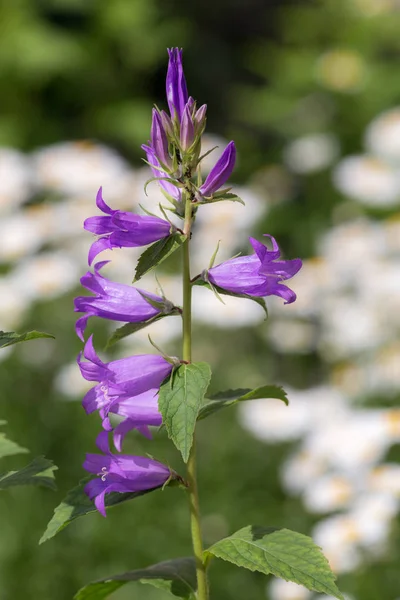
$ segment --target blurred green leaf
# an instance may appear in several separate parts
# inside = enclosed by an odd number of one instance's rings
[[[198,420],[203,419],[226,407],[231,406],[243,401],[266,398],[273,398],[281,400],[288,406],[289,402],[285,391],[280,386],[266,385],[253,389],[244,389],[230,390],[219,393],[210,398],[210,401],[203,405],[199,411]]]
[[[143,252],[138,261],[135,272],[134,282],[138,281],[141,277],[156,267],[169,257],[174,252],[180,247],[186,238],[186,236],[178,234],[174,234],[160,240],[152,245]]]
[[[311,590],[328,594],[340,600],[345,600],[335,584],[335,577],[330,568],[327,560],[319,547],[315,545],[311,538],[299,533],[286,529],[267,528],[258,526],[247,526],[230,536],[219,541],[204,552],[206,560],[214,556],[250,570],[274,575],[283,579],[302,585]]]
[[[57,489],[54,479],[54,472],[58,467],[53,464],[53,462],[43,457],[37,457],[27,466],[17,471],[12,471],[0,476],[0,489],[6,489],[13,486],[24,485],[41,485],[50,488],[54,490]]]
[[[193,435],[199,410],[211,379],[211,368],[206,362],[180,365],[166,382],[160,387],[158,404],[168,435],[181,453],[183,460],[187,463],[193,441]]]
[[[6,456],[10,456],[23,453],[28,453],[28,450],[20,446],[16,443],[8,439],[4,433],[0,433],[0,459]],[[7,421],[0,420],[0,426],[5,425]]]
[[[54,339],[56,337],[51,334],[36,331],[32,331],[21,334],[18,334],[14,332],[8,332],[0,331],[0,348],[5,347],[16,344],[22,342],[40,338],[50,338]]]
[[[78,518],[98,511],[95,506],[84,491],[84,486],[93,478],[89,476],[81,480],[77,486],[69,491],[67,495],[60,505],[56,507],[54,514],[39,542],[40,544],[53,537],[73,521]],[[119,493],[115,492],[105,495],[105,507],[111,507],[146,494],[164,486],[139,492],[125,493]],[[171,484],[176,482],[171,480]]]
[[[146,568],[128,572],[123,574],[114,576],[88,585],[83,588],[75,595],[74,600],[101,600],[108,597],[111,593],[130,582],[138,582],[152,585],[157,588],[170,592],[173,596],[190,600],[195,600],[197,587],[195,561],[193,558],[178,558],[159,563]]]

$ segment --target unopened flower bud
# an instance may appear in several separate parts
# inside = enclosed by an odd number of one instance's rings
[[[232,140],[227,146],[219,159],[207,177],[204,183],[200,188],[200,193],[204,196],[210,196],[218,190],[229,178],[234,168],[236,157],[236,150],[234,142]]]
[[[168,151],[168,140],[167,135],[163,126],[162,119],[159,113],[156,109],[153,109],[152,117],[151,134],[151,144],[158,159],[161,164],[166,166],[168,169],[172,169],[173,163]]]
[[[187,88],[182,63],[182,51],[177,48],[168,49],[169,61],[166,82],[166,88],[167,98],[171,116],[172,118],[177,117],[178,122],[180,123],[182,118],[183,112],[188,99]]]
[[[190,99],[185,106],[181,122],[180,137],[180,143],[183,150],[188,150],[193,143],[195,138],[195,134],[193,121],[192,114],[193,101],[194,100]],[[192,103],[189,101],[192,100]]]

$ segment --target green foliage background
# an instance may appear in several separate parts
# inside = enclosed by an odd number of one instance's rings
[[[140,164],[140,146],[148,137],[152,102],[163,104],[167,46],[185,47],[185,69],[192,96],[209,105],[208,130],[236,140],[241,153],[237,181],[259,176],[263,165],[280,163],[283,145],[298,135],[328,129],[338,134],[344,154],[359,150],[364,127],[376,114],[400,101],[398,64],[400,13],[384,13],[362,18],[351,0],[246,0],[195,0],[191,2],[151,0],[1,0],[0,5],[0,144],[28,150],[60,140],[90,138],[109,144],[134,163]],[[85,451],[93,451],[99,421],[87,418],[78,403],[60,401],[52,388],[52,375],[82,349],[74,331],[71,296],[35,308],[26,327],[55,333],[57,341],[47,340],[53,351],[47,363],[31,367],[19,361],[20,349],[0,365],[0,416],[9,422],[8,435],[36,455],[44,454],[58,465],[58,492],[33,488],[11,490],[0,495],[0,599],[69,600],[80,586],[92,580],[190,553],[187,506],[181,489],[166,489],[111,510],[107,519],[95,514],[79,521],[42,547],[36,546],[54,508],[82,476],[81,465]],[[240,428],[233,411],[223,411],[199,424],[199,476],[207,545],[249,523],[287,527],[308,534],[314,521],[297,500],[286,496],[279,483],[278,466],[287,450],[286,445],[266,447]],[[203,327],[197,333],[196,360],[206,360],[213,344],[213,391],[228,387],[252,387],[284,377],[288,383],[305,386],[321,381],[325,367],[315,355],[278,357],[266,349],[258,327],[221,333]],[[343,200],[331,185],[328,171],[297,179],[293,202],[279,204],[269,213],[267,230],[277,236],[289,255],[312,256],[316,235],[331,225],[332,208]],[[400,593],[399,545],[394,536],[390,558],[341,578],[339,586],[360,600],[393,600]],[[323,87],[314,70],[319,56],[334,47],[358,51],[367,73],[365,85],[348,93]],[[213,598],[221,600],[265,598],[266,576],[237,569],[223,562],[211,568]],[[171,444],[161,432],[151,444],[138,436],[127,442],[127,452],[151,453],[179,470],[182,466]],[[163,599],[163,592],[140,586],[125,586],[114,598]],[[321,110],[298,111],[298,101],[305,96]],[[14,457],[6,463],[10,470],[22,466],[24,457]]]

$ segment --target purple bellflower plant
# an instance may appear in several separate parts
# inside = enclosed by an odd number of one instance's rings
[[[96,216],[86,219],[84,223],[84,228],[89,231],[101,237],[94,242],[90,248],[88,256],[89,265],[91,265],[96,256],[104,250],[116,248],[145,246],[168,236],[176,231],[175,227],[167,221],[154,216],[142,215],[111,209],[104,201],[102,195],[102,188],[100,187],[96,199],[96,203],[98,207],[106,216]]]
[[[269,384],[232,400],[232,390],[220,393],[218,401],[205,399],[212,372],[207,362],[194,362],[192,357],[191,300],[196,284],[207,285],[214,290],[260,301],[260,297],[277,295],[288,304],[296,300],[296,294],[283,283],[298,273],[302,265],[301,259],[281,260],[277,241],[270,235],[272,250],[253,238],[249,238],[255,254],[230,259],[193,277],[190,268],[190,252],[193,222],[203,203],[241,200],[223,188],[233,172],[236,158],[236,145],[231,141],[204,181],[201,172],[201,140],[206,120],[206,104],[197,108],[196,102],[188,94],[182,63],[182,49],[168,49],[169,59],[166,81],[167,99],[170,114],[154,108],[149,143],[143,146],[153,176],[172,207],[166,207],[181,224],[180,228],[156,217],[146,217],[113,210],[105,204],[100,189],[96,203],[105,215],[86,219],[85,228],[102,237],[93,244],[89,252],[90,263],[102,249],[155,244],[141,256],[136,277],[156,266],[177,249],[182,255],[183,308],[178,309],[166,299],[132,286],[113,282],[99,274],[104,263],[99,263],[81,278],[82,285],[94,295],[75,298],[75,311],[83,313],[75,326],[82,341],[87,321],[91,316],[127,323],[118,331],[117,340],[136,331],[135,322],[144,327],[159,319],[178,312],[182,318],[182,361],[162,353],[134,355],[104,363],[97,354],[91,336],[77,359],[82,376],[95,384],[82,399],[86,413],[99,412],[104,430],[96,440],[102,454],[87,454],[84,469],[95,476],[83,489],[104,517],[107,504],[116,502],[106,496],[110,493],[142,493],[176,483],[188,493],[193,552],[193,559],[184,559],[190,566],[190,598],[209,600],[207,569],[212,556],[221,557],[240,566],[271,573],[271,566],[266,557],[271,543],[274,551],[274,573],[318,592],[327,592],[342,600],[326,561],[311,540],[287,529],[279,530],[249,526],[227,538],[220,540],[204,552],[200,515],[196,468],[196,449],[195,434],[198,422],[218,411],[249,397],[260,398],[260,390],[268,389],[268,397],[286,400],[283,390]],[[151,439],[149,427],[161,427],[160,436],[165,432],[175,445],[188,468],[185,480],[167,466],[151,458],[110,453],[108,442],[111,431],[116,451],[121,452],[127,434],[135,430]],[[165,570],[169,586],[172,571],[180,581],[188,582],[178,558]],[[98,582],[95,589],[107,594],[109,588],[101,590],[102,582]],[[129,494],[121,498],[121,502],[132,498]],[[302,568],[290,568],[291,561]]]
[[[162,487],[169,479],[174,477],[174,473],[166,466],[156,461],[146,457],[126,455],[114,455],[110,452],[107,432],[101,432],[97,439],[97,446],[105,454],[87,454],[83,467],[90,473],[92,473],[98,477],[87,483],[84,489],[89,498],[93,500],[96,507],[102,515],[106,518],[105,495],[114,492],[124,493],[141,492]]]
[[[279,260],[280,252],[276,239],[268,235],[272,242],[273,250],[268,250],[265,245],[253,238],[249,238],[255,253],[249,256],[242,256],[228,260],[204,272],[203,278],[214,286],[235,294],[243,294],[256,297],[263,297],[273,295],[280,296],[285,300],[285,304],[290,304],[296,300],[296,294],[289,288],[280,282],[291,278],[300,270],[302,263],[301,259]]]

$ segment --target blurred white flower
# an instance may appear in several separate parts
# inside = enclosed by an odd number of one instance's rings
[[[64,195],[93,198],[93,202],[98,189],[102,184],[106,199],[123,198],[131,194],[131,189],[134,178],[134,174],[129,164],[114,150],[103,145],[93,143],[88,140],[69,142],[62,142],[41,149],[35,152],[32,157],[34,166],[36,170],[36,177],[37,185],[45,189],[52,190]]]
[[[392,521],[399,509],[399,500],[390,494],[380,492],[373,494],[361,495],[349,511],[349,516],[357,530],[357,535],[358,543],[371,551],[371,546],[376,546],[378,551],[383,546],[388,538],[392,525]]]
[[[221,295],[223,303],[217,299],[212,291],[206,288],[194,286],[193,293],[193,317],[194,321],[203,322],[215,327],[232,329],[232,323],[236,328],[241,327],[250,326],[261,322],[265,315],[264,311],[251,300],[241,298],[237,298],[225,295]]]
[[[311,592],[306,588],[295,583],[291,582],[278,578],[274,578],[267,586],[267,592],[271,600],[308,600],[311,596]]]
[[[319,171],[329,166],[339,156],[339,143],[337,137],[332,134],[324,133],[317,133],[304,136],[294,140],[286,146],[283,153],[284,161],[291,170],[300,174],[305,174]]]
[[[35,252],[41,247],[45,240],[40,228],[36,226],[36,220],[32,218],[29,213],[21,212],[17,212],[16,214],[2,219],[2,234],[0,237],[0,263],[10,263],[18,260],[27,255]]]
[[[291,319],[284,320],[282,319],[275,319],[269,324],[268,331],[268,338],[272,345],[278,352],[299,353],[308,353],[314,349],[316,344],[316,331],[315,326],[311,323],[303,321]]]
[[[31,160],[22,153],[10,148],[0,148],[0,179],[1,183],[0,200],[0,214],[4,214],[8,212],[14,212],[16,208],[28,200],[35,190]]]
[[[55,390],[61,394],[67,399],[72,400],[81,400],[87,391],[93,386],[93,382],[87,380],[82,377],[81,372],[75,360],[74,362],[63,366],[58,372],[55,377],[53,383]]]
[[[319,479],[312,481],[305,491],[303,498],[306,508],[312,512],[319,513],[325,513],[334,511],[346,507],[352,500],[355,494],[354,483],[348,478],[342,476],[326,474]]]
[[[353,155],[345,158],[337,165],[333,172],[333,182],[340,192],[368,206],[385,208],[395,206],[400,204],[400,173],[383,161],[376,157],[365,155]]]
[[[333,571],[338,573],[351,571],[357,568],[362,562],[362,557],[357,545],[359,538],[359,533],[356,523],[346,515],[338,515],[329,517],[319,522],[314,528],[312,534],[312,538],[317,545],[321,546],[324,553],[328,560]]]
[[[395,107],[377,116],[368,126],[365,133],[365,144],[369,152],[394,165],[400,165],[400,107]]]
[[[0,277],[0,330],[7,331],[17,330],[20,326],[30,305],[30,298],[25,294],[21,293],[21,291],[14,283],[11,277],[6,276],[4,277]]]

